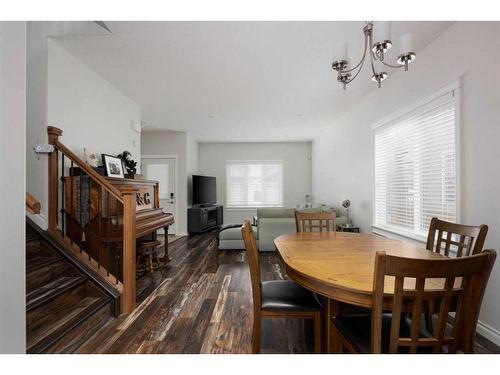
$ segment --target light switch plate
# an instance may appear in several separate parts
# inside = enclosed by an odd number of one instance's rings
[[[54,146],[49,144],[36,144],[34,148],[34,151],[37,153],[52,153],[54,150]]]

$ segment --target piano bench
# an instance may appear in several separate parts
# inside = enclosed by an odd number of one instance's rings
[[[161,245],[162,242],[155,240],[148,241],[138,242],[136,247],[137,255],[137,265],[139,265],[141,260],[145,259],[146,263],[144,268],[142,269],[137,268],[138,271],[146,271],[152,273],[157,270],[165,266],[165,265],[159,258],[158,253],[158,249]]]

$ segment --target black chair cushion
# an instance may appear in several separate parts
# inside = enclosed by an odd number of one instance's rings
[[[289,311],[321,311],[322,307],[315,294],[297,284],[290,280],[275,280],[271,281],[261,282],[262,310]]]
[[[356,314],[351,315],[343,315],[333,318],[333,323],[344,337],[353,347],[358,353],[370,353],[371,341],[371,314]],[[392,321],[392,314],[388,313],[382,315],[382,328],[381,347],[382,353],[389,353],[390,334]],[[411,319],[402,316],[400,324],[400,337],[410,337],[411,327]],[[420,347],[416,352],[423,353],[432,353],[432,347]],[[430,333],[420,328],[419,337],[433,337]],[[409,351],[404,347],[399,347],[397,352],[404,353]]]

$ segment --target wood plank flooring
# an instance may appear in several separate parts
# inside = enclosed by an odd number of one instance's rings
[[[132,314],[112,319],[95,335],[77,349],[76,353],[251,353],[252,310],[251,287],[246,256],[243,251],[217,251],[215,231],[206,234],[178,239],[170,245],[169,251],[172,260],[167,267],[151,276],[147,275],[138,280],[138,306]],[[297,319],[264,319],[262,326],[262,353],[311,353],[313,349],[312,327]],[[283,278],[283,270],[277,255],[273,253],[263,253],[261,257],[262,279],[267,280]],[[490,352],[483,346],[477,343],[476,352],[481,353]]]
[[[110,320],[100,331],[77,350],[78,353],[251,353],[252,308],[251,287],[245,253],[241,251],[217,251],[215,232],[202,235],[182,238],[170,244],[169,252],[172,260],[165,269],[155,272],[153,279],[148,274],[138,281],[138,308],[130,315]],[[312,335],[308,331],[306,336],[303,322],[299,320],[267,319],[263,322],[262,353],[312,353]],[[263,254],[261,261],[263,279],[282,279],[281,267],[275,254]]]

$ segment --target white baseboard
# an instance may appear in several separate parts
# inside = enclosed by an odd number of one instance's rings
[[[186,232],[180,232],[176,233],[169,233],[169,235],[174,235],[180,237],[188,236],[188,233]],[[160,236],[164,236],[164,234],[157,234]]]
[[[26,212],[26,215],[36,224],[43,230],[47,230],[48,228],[48,222],[46,218],[43,214],[33,214],[29,212]]]
[[[494,343],[495,345],[500,346],[500,331],[492,327],[487,324],[480,321],[478,321],[476,332],[488,340]]]

